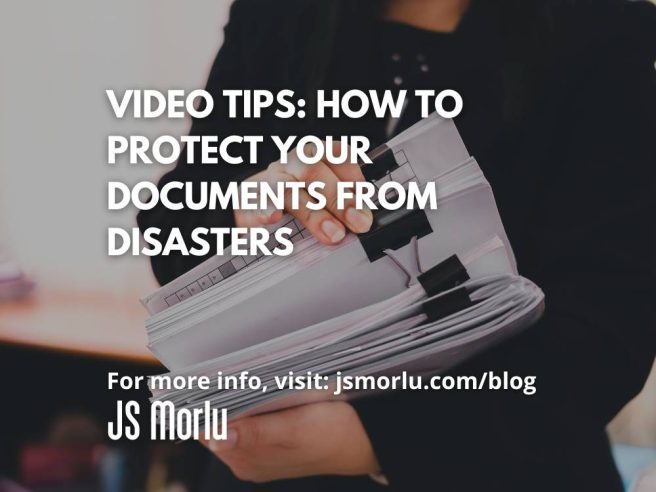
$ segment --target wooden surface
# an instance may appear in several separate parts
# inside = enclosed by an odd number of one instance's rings
[[[138,301],[138,295],[133,294],[121,296],[105,292],[58,290],[37,290],[31,298],[26,300],[0,303],[0,343],[18,344],[86,354],[145,362],[155,362],[155,357],[147,350],[144,322],[148,314]]]

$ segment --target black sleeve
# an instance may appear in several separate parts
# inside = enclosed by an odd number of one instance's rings
[[[250,55],[245,52],[253,48],[247,42],[262,34],[255,32],[252,20],[256,13],[250,10],[250,3],[243,0],[236,0],[231,8],[230,19],[224,30],[224,41],[211,69],[206,89],[213,97],[215,104],[214,109],[209,116],[203,119],[193,119],[190,134],[199,136],[208,135],[222,137],[233,135],[260,134],[262,130],[254,130],[248,126],[249,122],[243,119],[229,117],[222,90],[227,89],[246,89],[242,75],[244,72],[243,65]],[[196,211],[185,208],[178,211],[169,210],[159,203],[153,210],[142,211],[138,214],[137,221],[142,232],[149,227],[161,228],[160,238],[167,238],[172,228],[179,228],[186,241],[195,227],[234,227],[233,210],[202,210]],[[187,164],[185,149],[174,169],[163,177],[158,184],[160,188],[165,184],[172,181],[190,182],[195,184],[214,181],[224,184],[240,180],[256,171],[255,166],[247,164],[241,165],[232,165],[221,162],[215,165]],[[178,254],[172,254],[168,256],[156,256],[151,259],[154,273],[160,284],[165,284],[203,261],[207,257],[185,256]],[[246,147],[240,148],[236,145],[231,145],[231,153],[246,156]],[[181,196],[171,193],[171,198],[176,201],[182,201]],[[198,163],[200,158],[196,157],[193,162]],[[209,254],[217,254],[214,250]]]
[[[546,314],[540,322],[525,333],[473,359],[454,370],[453,374],[481,375],[484,371],[537,376],[535,396],[509,392],[420,392],[391,394],[355,403],[393,490],[476,490],[472,484],[488,483],[488,490],[509,490],[496,487],[524,474],[532,477],[534,486],[523,490],[543,490],[538,483],[549,479],[549,473],[538,473],[569,447],[603,435],[604,426],[643,387],[656,353],[656,237],[656,180],[654,152],[656,129],[656,91],[653,44],[646,50],[643,45],[610,46],[580,61],[587,66],[583,76],[568,82],[570,89],[557,124],[562,128],[550,153],[553,158],[541,188],[541,204],[527,225],[537,250],[530,274],[546,293]],[[552,490],[569,490],[564,483]],[[568,464],[576,474],[577,462]]]

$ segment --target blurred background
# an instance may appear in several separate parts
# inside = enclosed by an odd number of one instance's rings
[[[109,88],[121,91],[128,88],[189,89],[204,87],[206,75],[222,40],[222,28],[227,19],[229,2],[200,0],[192,3],[164,0],[97,2],[66,0],[55,2],[11,0],[0,2],[0,286],[0,356],[0,375],[3,391],[0,419],[0,490],[13,490],[17,481],[29,490],[179,490],[194,489],[205,454],[201,447],[106,442],[106,421],[112,418],[116,399],[147,399],[146,393],[106,391],[107,370],[130,374],[148,374],[162,371],[145,347],[144,319],[146,314],[138,299],[157,287],[146,258],[109,258],[106,254],[106,227],[136,225],[133,211],[107,212],[106,184],[108,180],[135,181],[156,178],[163,171],[159,166],[112,169],[106,165],[106,137],[111,134],[186,134],[189,121],[160,119],[152,121],[115,120],[104,92]]]
[[[110,180],[134,181],[158,178],[161,167],[111,168],[106,165],[106,137],[111,134],[185,134],[189,121],[147,121],[115,120],[104,93],[109,88],[121,91],[128,88],[193,89],[204,86],[207,73],[222,40],[222,28],[227,19],[230,1],[118,0],[112,2],[5,0],[0,5],[0,288],[0,373],[5,403],[0,410],[0,492],[20,482],[31,490],[191,490],[196,479],[193,464],[205,458],[197,448],[124,444],[109,446],[105,439],[105,425],[120,394],[105,391],[107,370],[141,374],[161,371],[145,348],[144,320],[146,316],[137,299],[157,287],[146,258],[109,258],[106,254],[106,229],[110,226],[136,226],[134,213],[106,211],[106,183]],[[628,405],[609,427],[618,462],[628,487],[639,473],[656,464],[656,372],[640,397]]]

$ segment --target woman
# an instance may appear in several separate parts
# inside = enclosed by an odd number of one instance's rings
[[[383,473],[392,490],[621,491],[604,430],[606,423],[642,388],[655,354],[654,271],[656,248],[653,223],[655,204],[653,137],[656,132],[656,96],[654,76],[656,18],[651,4],[616,0],[518,1],[412,0],[368,1],[238,0],[233,4],[223,46],[209,75],[208,90],[218,97],[223,88],[293,89],[310,97],[316,89],[455,89],[462,95],[466,108],[455,121],[471,154],[476,157],[492,186],[522,274],[542,286],[547,298],[546,316],[534,328],[453,370],[454,374],[476,375],[488,370],[537,376],[537,394],[531,397],[503,392],[433,392],[395,393],[352,403],[317,404],[235,422],[231,440],[211,446],[214,452],[241,480],[274,483],[258,486],[235,482],[214,490],[366,490],[380,487],[366,475]],[[396,126],[373,118],[330,120],[306,119],[227,120],[225,108],[217,107],[212,118],[193,122],[193,134],[363,134],[377,144],[419,119],[418,108],[411,103]],[[258,224],[275,221],[277,216],[251,217],[238,214],[157,209],[139,214],[139,226],[160,228]],[[275,169],[266,169],[275,152],[262,154],[258,176],[239,166],[178,166],[161,181],[275,179]],[[302,215],[310,228],[324,243],[339,241],[346,230],[366,231],[371,218],[325,213],[329,215]],[[152,260],[157,279],[165,283],[192,267],[199,260],[188,257],[163,257]],[[346,179],[327,163],[321,169],[327,179]]]

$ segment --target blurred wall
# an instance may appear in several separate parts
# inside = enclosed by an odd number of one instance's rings
[[[42,285],[76,289],[130,287],[143,293],[154,285],[146,258],[107,258],[105,229],[111,225],[134,225],[134,212],[111,213],[106,210],[106,182],[111,179],[135,181],[139,178],[155,179],[163,171],[159,166],[111,169],[105,164],[106,138],[111,133],[185,134],[189,122],[159,120],[154,122],[115,120],[106,99],[104,89],[149,88],[196,88],[204,86],[207,73],[222,39],[222,29],[227,17],[229,2],[220,0],[185,2],[165,0],[94,2],[82,0],[61,0],[54,2],[27,0],[4,0],[0,6],[0,246],[9,250]]]

